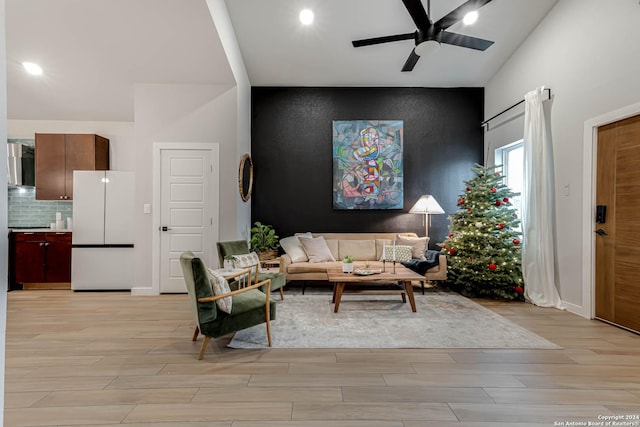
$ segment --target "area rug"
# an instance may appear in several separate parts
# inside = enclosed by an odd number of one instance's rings
[[[271,324],[272,348],[466,348],[559,349],[560,347],[465,297],[455,293],[445,292],[431,292],[424,295],[415,295],[417,313],[412,312],[409,303],[403,304],[399,295],[379,295],[345,294],[342,299],[338,313],[334,313],[331,294],[287,295],[284,301],[277,301],[277,317]],[[234,348],[268,348],[264,324],[237,332],[228,346]]]

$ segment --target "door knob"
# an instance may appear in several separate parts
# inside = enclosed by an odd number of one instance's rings
[[[601,229],[596,230],[595,233],[601,236],[605,236],[608,235],[604,229],[600,228]]]
[[[172,229],[166,226],[162,226],[161,229],[163,231],[168,231]]]

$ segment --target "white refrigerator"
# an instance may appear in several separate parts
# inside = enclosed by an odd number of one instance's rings
[[[73,186],[73,213],[71,286],[73,290],[128,290],[132,287],[134,272],[134,259],[133,255],[135,180],[135,172],[121,171],[74,171]]]

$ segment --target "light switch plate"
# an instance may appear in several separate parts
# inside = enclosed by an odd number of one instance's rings
[[[149,204],[144,204],[143,207],[143,213],[148,214],[152,213],[151,212],[151,205]]]

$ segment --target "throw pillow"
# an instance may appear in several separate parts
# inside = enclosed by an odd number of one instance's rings
[[[337,260],[341,259],[339,256],[339,240],[331,239],[325,239],[325,241],[333,257]]]
[[[428,247],[429,237],[414,237],[398,235],[396,240],[396,244],[401,245],[407,245],[412,247],[412,258],[416,259],[425,260],[425,252]]]
[[[292,263],[301,262],[305,262],[309,260],[300,241],[298,236],[292,236],[281,239],[279,243],[283,249],[291,258]]]
[[[383,260],[388,261],[404,262],[409,261],[412,257],[412,247],[404,245],[392,245],[388,246],[385,246],[383,252]]]
[[[229,285],[226,279],[221,275],[217,272],[209,268],[207,269],[209,278],[212,288],[213,294],[217,296],[231,292]],[[222,311],[226,313],[231,313],[232,307],[232,297],[229,296],[216,300],[217,307]]]
[[[251,267],[252,275],[255,279],[256,275],[256,269],[255,265],[257,264],[257,273],[262,273],[262,269],[259,258],[256,252],[252,252],[248,254],[234,255],[236,268],[247,268]]]
[[[336,261],[332,254],[330,250],[323,237],[321,236],[316,238],[298,237],[306,253],[310,263],[318,263],[323,262]]]
[[[375,243],[375,239],[365,240],[353,240],[346,239],[342,240],[339,240],[339,250],[340,260],[346,256],[351,256],[356,260],[366,261],[375,260],[376,252]]]

